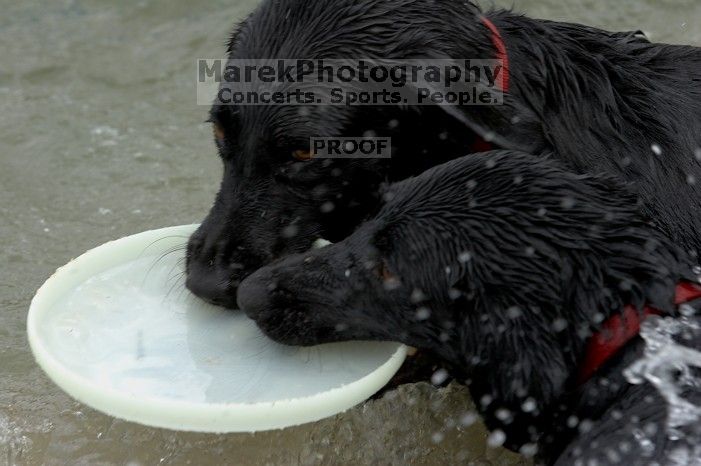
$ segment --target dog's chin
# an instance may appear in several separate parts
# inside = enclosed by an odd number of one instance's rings
[[[305,318],[304,313],[283,310],[276,308],[270,308],[263,310],[258,309],[255,313],[246,312],[247,316],[253,320],[261,331],[269,338],[278,343],[289,346],[313,346],[334,341],[333,332],[322,329],[318,329],[310,322]]]
[[[329,343],[330,341],[319,340],[313,336],[298,333],[291,329],[282,328],[279,326],[267,326],[264,324],[258,324],[258,326],[266,336],[277,343],[287,346],[302,347],[307,347],[319,345],[325,343]]]

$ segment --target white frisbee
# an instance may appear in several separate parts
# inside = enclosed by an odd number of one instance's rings
[[[187,292],[183,284],[184,246],[196,226],[182,226],[142,233],[109,243],[92,250],[58,270],[38,291],[31,304],[28,316],[29,342],[37,362],[56,384],[79,401],[115,417],[147,425],[178,430],[224,433],[269,430],[315,421],[343,411],[370,397],[385,385],[401,366],[406,354],[406,348],[398,343],[354,342],[299,348],[280,345],[266,338],[244,314],[207,305]]]

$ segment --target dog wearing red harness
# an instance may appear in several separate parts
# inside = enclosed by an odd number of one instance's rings
[[[642,322],[651,316],[677,318],[680,304],[701,308],[701,289],[688,256],[637,212],[635,196],[611,178],[575,175],[550,158],[537,159],[515,151],[495,151],[463,157],[386,188],[380,212],[345,240],[320,250],[291,256],[259,270],[244,281],[239,291],[239,305],[269,337],[289,345],[308,345],[352,339],[397,340],[436,355],[465,380],[490,430],[502,432],[507,447],[535,457],[544,464],[609,464],[617,454],[625,464],[668,464],[678,442],[667,436],[663,424],[670,408],[651,383],[633,384],[624,379],[624,370],[642,356],[645,346],[638,334]],[[649,440],[652,448],[645,448],[635,435],[657,428]],[[701,333],[689,345],[701,348]],[[701,387],[695,400],[701,403]]]

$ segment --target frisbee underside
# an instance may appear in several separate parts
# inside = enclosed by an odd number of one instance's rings
[[[79,401],[115,417],[156,427],[199,432],[248,432],[276,429],[318,420],[341,412],[365,400],[385,385],[402,365],[406,347],[396,343],[370,342],[348,342],[308,348],[287,347],[268,340],[243,313],[210,306],[191,295],[184,287],[184,249],[188,238],[197,226],[182,226],[142,233],[109,243],[92,250],[60,269],[39,290],[32,302],[28,317],[29,342],[38,363],[56,384]]]

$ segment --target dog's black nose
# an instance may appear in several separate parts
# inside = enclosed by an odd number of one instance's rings
[[[205,269],[204,267],[191,265],[187,275],[186,286],[191,292],[208,303],[232,309],[236,309],[236,288],[233,286],[229,277],[225,272],[212,268]]]
[[[231,309],[236,309],[236,288],[245,272],[242,266],[221,259],[226,255],[221,253],[222,244],[212,241],[207,241],[205,236],[201,229],[192,235],[188,243],[186,258],[186,271],[187,275],[186,286],[193,294],[209,303]]]
[[[271,275],[265,269],[261,269],[248,277],[239,285],[237,296],[237,302],[240,309],[246,312],[249,317],[254,318],[261,312],[269,307],[274,286]]]

